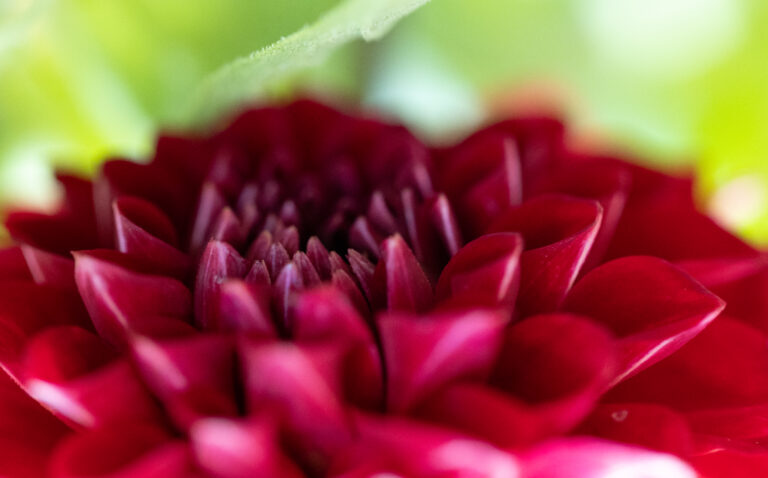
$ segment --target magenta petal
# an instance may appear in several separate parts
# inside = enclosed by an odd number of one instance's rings
[[[602,220],[602,209],[598,202],[563,196],[541,196],[525,202],[518,208],[510,209],[497,218],[487,231],[492,232],[518,232],[524,237],[525,249],[521,258],[521,283],[517,304],[518,314],[523,317],[539,313],[552,312],[557,309],[577,277],[591,249]]]
[[[567,431],[587,415],[613,376],[615,361],[615,349],[613,339],[607,331],[585,318],[562,314],[531,317],[512,325],[506,330],[503,345],[491,379],[491,383],[535,408],[545,429],[550,433]]]
[[[218,328],[219,319],[219,292],[222,282],[228,278],[241,278],[245,276],[247,271],[246,262],[233,247],[226,243],[218,241],[210,241],[201,257],[195,283],[195,323],[204,328]]]
[[[563,306],[565,310],[591,317],[613,331],[619,338],[621,362],[614,384],[666,357],[681,347],[704,329],[724,309],[724,303],[685,273],[663,260],[650,257],[628,257],[605,264],[589,272],[574,287]]]
[[[279,438],[274,424],[267,417],[245,421],[237,421],[211,418],[197,422],[190,431],[192,445],[196,458],[202,469],[215,478],[251,478],[255,477],[300,478],[305,476],[297,467],[286,458],[279,446]]]
[[[729,440],[716,441],[708,446],[700,453],[688,459],[704,478],[730,478],[734,477],[745,478],[761,478],[768,474],[768,452],[765,447],[758,444],[733,442]]]
[[[519,284],[519,262],[523,247],[522,236],[514,233],[499,233],[482,236],[471,242],[458,251],[442,271],[436,289],[436,297],[438,301],[444,301],[450,298],[465,298],[471,303],[481,306],[502,306],[511,310],[517,295]]]
[[[381,248],[381,258],[374,274],[373,280],[374,292],[373,290],[374,302],[381,308],[396,311],[422,312],[426,310],[432,305],[433,299],[432,287],[411,250],[400,235],[395,235],[383,241]]]
[[[104,338],[116,345],[123,345],[127,339],[126,334],[130,334],[135,328],[136,322],[148,317],[162,316],[181,319],[186,319],[191,313],[191,299],[189,290],[181,282],[167,277],[144,274],[127,269],[107,260],[92,252],[77,252],[75,256],[75,279],[81,296],[87,308],[95,327]]]
[[[53,478],[82,478],[89,477],[116,478],[185,478],[193,465],[189,451],[184,444],[171,441],[165,432],[149,427],[133,424],[126,424],[116,427],[106,428],[72,436],[57,449],[52,459],[49,475]]]
[[[277,338],[277,331],[272,317],[271,306],[271,288],[258,284],[252,284],[235,279],[231,279],[224,282],[221,286],[219,298],[219,326],[221,330],[246,333],[269,338]]]
[[[505,315],[499,311],[473,310],[421,317],[392,313],[380,316],[378,322],[386,368],[388,409],[395,412],[405,412],[440,387],[454,381],[469,379],[483,380],[490,371],[501,343],[503,331],[506,321]]]
[[[601,440],[584,438],[568,438],[542,444],[523,455],[521,462],[523,475],[527,478],[611,478],[615,477],[630,478],[697,478],[697,473],[688,465],[671,455]]]
[[[178,241],[176,232],[173,225],[164,213],[150,203],[137,198],[124,197],[115,201],[113,208],[117,247],[120,252],[138,256],[145,260],[154,264],[158,267],[158,271],[182,280],[188,276],[191,266],[189,257],[176,248]]]

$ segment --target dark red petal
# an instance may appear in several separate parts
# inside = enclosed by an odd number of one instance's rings
[[[381,248],[381,259],[377,266],[372,280],[374,288],[372,292],[376,306],[390,310],[397,311],[423,312],[431,306],[433,301],[432,287],[410,248],[399,235],[395,235],[383,241]]]
[[[104,259],[97,254],[89,252],[77,252],[75,256],[75,279],[81,296],[87,308],[96,329],[100,335],[115,345],[124,345],[130,334],[135,331],[141,321],[147,317],[161,316],[183,320],[187,320],[191,311],[191,299],[189,290],[181,282],[167,277],[144,274],[130,270]]]
[[[509,210],[497,218],[487,231],[492,232],[519,232],[523,237],[525,248],[521,258],[521,284],[517,304],[518,314],[523,317],[539,313],[556,311],[578,275],[589,253],[600,226],[602,218],[602,207],[595,201],[579,199],[563,196],[541,196],[525,202],[522,206]]]
[[[405,412],[439,388],[453,381],[469,379],[483,380],[490,371],[501,343],[506,317],[501,312],[478,309],[422,317],[391,313],[377,318],[386,368],[388,409],[395,412]]]
[[[502,306],[511,310],[514,303],[519,285],[519,262],[523,247],[522,236],[514,233],[497,233],[483,236],[469,243],[457,252],[443,270],[437,284],[436,297],[439,302],[452,298],[466,297],[470,301],[480,306]]]
[[[585,422],[578,428],[577,433],[586,434],[669,453],[684,457],[689,455],[694,449],[694,440],[690,429],[683,416],[668,408],[654,404],[636,403],[625,403],[623,404],[607,404],[599,405]]]
[[[514,140],[507,135],[500,133],[474,135],[461,144],[446,158],[438,171],[441,188],[448,193],[456,207],[459,220],[471,237],[475,237],[485,229],[499,213],[510,206],[520,204],[522,198],[523,188],[518,146]]]
[[[574,287],[563,306],[564,310],[588,316],[604,325],[619,337],[621,363],[614,384],[626,378],[670,355],[702,331],[724,309],[724,303],[681,270],[660,259],[649,257],[630,257],[616,260],[596,268],[583,277]]]
[[[53,478],[84,478],[89,477],[118,478],[179,478],[187,476],[193,465],[189,451],[184,444],[171,441],[166,433],[154,428],[132,424],[125,424],[120,426],[102,429],[72,436],[57,449],[52,459],[49,475]]]
[[[241,278],[245,276],[247,271],[246,262],[232,246],[226,243],[218,241],[210,241],[201,257],[195,283],[195,302],[194,307],[196,324],[201,327],[215,329],[219,328],[219,292],[223,281],[228,278]]]
[[[212,418],[198,421],[190,431],[192,449],[201,468],[215,478],[250,478],[255,477],[300,478],[305,476],[297,467],[286,458],[280,448],[275,424],[267,417],[245,421],[237,421]]]
[[[6,218],[5,225],[12,238],[19,243],[27,244],[40,249],[61,255],[68,255],[70,251],[99,247],[100,242],[94,228],[81,223],[78,218],[63,214],[49,215],[31,212],[12,212]]]
[[[697,478],[697,473],[688,465],[679,459],[671,455],[601,440],[584,438],[567,438],[542,444],[525,454],[521,460],[522,475],[527,478],[611,478],[615,477],[630,478]]]
[[[88,316],[77,294],[60,288],[47,285],[40,285],[26,281],[2,281],[3,292],[0,296],[0,345],[0,364],[13,375],[17,374],[18,360],[27,340],[40,330],[58,325],[78,325],[86,328],[90,327]]]
[[[576,316],[560,314],[536,316],[514,324],[506,330],[502,348],[491,378],[491,383],[537,409],[546,430],[553,432],[563,432],[578,423],[590,410],[613,376],[615,369],[615,348],[613,339],[605,329],[587,319]]]

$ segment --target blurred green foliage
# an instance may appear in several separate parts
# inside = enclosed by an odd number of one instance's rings
[[[266,83],[259,91],[284,93],[300,89],[320,89],[349,97],[402,119],[431,139],[442,140],[483,121],[489,114],[515,111],[544,103],[557,105],[573,124],[579,141],[630,152],[664,167],[697,166],[702,202],[724,222],[757,241],[768,242],[768,62],[768,2],[755,0],[434,0],[405,19],[379,43],[353,43],[337,50],[326,63],[294,73],[271,64],[270,75],[248,73],[245,77]],[[320,17],[325,19],[297,34],[300,39],[322,41],[321,32],[346,31],[353,38],[349,15],[324,14],[341,3],[337,0],[199,0],[195,2],[136,0],[0,0],[0,201],[47,200],[51,189],[47,163],[89,171],[107,154],[144,155],[156,128],[185,126],[202,82],[220,67],[281,39]],[[361,18],[366,15],[365,4],[382,0],[347,0]],[[386,0],[411,6],[409,0]]]

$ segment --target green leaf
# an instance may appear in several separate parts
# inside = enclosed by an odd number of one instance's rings
[[[315,22],[272,44],[245,57],[239,58],[217,70],[202,83],[192,109],[191,120],[197,123],[217,117],[247,100],[263,95],[275,81],[299,70],[323,61],[334,49],[348,42],[361,38],[366,41],[372,41],[380,38],[401,19],[430,0],[345,0]]]

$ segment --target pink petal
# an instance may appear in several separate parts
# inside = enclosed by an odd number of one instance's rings
[[[191,429],[191,442],[197,460],[205,471],[215,478],[249,478],[258,476],[282,478],[299,478],[305,476],[297,467],[286,458],[280,449],[276,427],[267,417],[245,421],[237,421],[211,418],[199,421]]]
[[[248,343],[241,348],[246,397],[246,406],[250,413],[256,413],[266,408],[277,410],[287,429],[291,446],[301,450],[300,456],[306,457],[310,462],[305,464],[313,469],[322,470],[327,464],[327,460],[334,452],[347,444],[351,438],[348,418],[340,400],[341,396],[337,352],[319,347],[299,346],[287,343],[262,344]]]
[[[506,320],[504,313],[478,309],[469,311],[421,317],[390,313],[377,318],[386,368],[388,409],[395,412],[405,412],[440,387],[454,381],[469,379],[484,379],[490,371],[499,348]]]
[[[195,283],[195,321],[198,326],[205,328],[211,328],[215,329],[219,327],[219,295],[222,282],[228,278],[241,278],[245,276],[247,271],[247,266],[245,261],[233,247],[226,243],[218,241],[210,241],[201,257]]]
[[[538,313],[555,311],[562,301],[576,279],[590,251],[602,221],[602,209],[598,202],[562,196],[541,196],[525,202],[522,206],[507,211],[495,219],[488,232],[519,232],[523,237],[526,249],[521,256],[521,283],[517,304],[518,314],[523,317]]]
[[[613,383],[617,383],[668,356],[681,347],[704,329],[724,309],[724,303],[679,269],[660,259],[648,257],[630,257],[612,261],[593,270],[583,277],[574,287],[563,306],[565,310],[591,317],[613,331],[619,338],[621,364]]]
[[[521,458],[522,475],[528,478],[611,478],[615,477],[630,478],[697,478],[697,474],[691,467],[672,455],[650,451],[643,449],[600,440],[584,438],[570,438],[545,443],[533,449]]]

